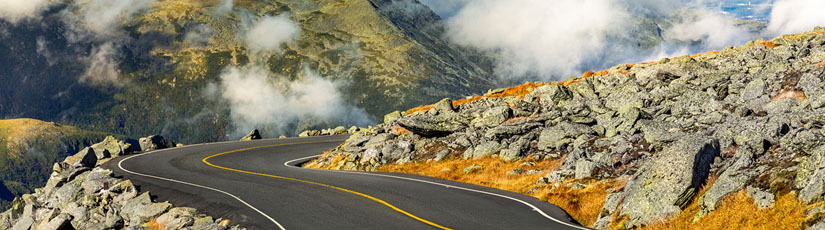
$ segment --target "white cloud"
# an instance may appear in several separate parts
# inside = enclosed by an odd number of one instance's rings
[[[476,0],[467,2],[457,10],[455,15],[447,19],[447,36],[451,42],[496,53],[496,75],[505,80],[524,79],[557,80],[589,70],[599,69],[623,63],[631,63],[650,59],[659,55],[684,52],[695,53],[722,48],[729,45],[739,45],[755,37],[733,19],[724,16],[714,10],[706,9],[704,0],[556,0],[552,1],[538,0]],[[664,23],[656,24],[647,23],[650,18],[674,18],[673,24]],[[639,44],[650,44],[655,39],[663,40],[660,45],[644,46]],[[661,28],[661,38],[655,38]]]
[[[770,36],[775,36],[792,33],[798,33],[812,30],[815,26],[825,26],[825,1],[819,0],[780,0],[775,3],[770,16],[770,22],[767,30]]]
[[[302,29],[294,22],[290,18],[287,14],[278,15],[278,16],[268,16],[263,18],[257,22],[248,29],[244,36],[244,40],[249,49],[256,52],[265,51],[279,51],[281,44],[297,39]]]
[[[66,23],[73,27],[75,39],[85,39],[85,35],[90,32],[92,36],[107,38],[116,36],[120,29],[121,24],[139,12],[149,9],[154,6],[154,0],[77,0],[73,5],[76,9],[68,9],[63,12],[66,19]]]
[[[216,6],[215,10],[215,14],[218,16],[222,16],[229,12],[233,10],[234,5],[233,0],[221,0]]]
[[[290,130],[300,123],[326,122],[332,124],[345,124],[364,125],[370,122],[364,110],[346,105],[339,90],[339,84],[321,77],[312,71],[308,70],[298,79],[290,82],[282,78],[275,80],[276,76],[259,66],[243,67],[229,67],[224,70],[219,84],[207,89],[207,94],[214,94],[218,95],[229,104],[233,125],[236,129],[235,135],[241,135],[250,130],[256,128],[273,135],[293,134],[299,130]]]
[[[118,63],[119,53],[114,44],[111,41],[97,47],[93,48],[91,54],[85,61],[88,66],[84,74],[80,76],[79,81],[84,84],[114,86],[120,87],[124,85],[123,81],[120,79],[118,69]]]
[[[578,66],[587,59],[593,57],[605,44],[606,36],[622,26],[621,22],[627,21],[628,14],[616,9],[622,7],[609,0],[559,0],[555,1],[533,0],[479,0],[465,6],[458,14],[448,20],[448,35],[451,41],[458,44],[496,51],[500,54],[497,71],[500,76],[520,76],[528,74],[537,74],[545,77],[575,72]]]
[[[4,19],[12,23],[16,23],[21,20],[29,18],[39,18],[41,13],[48,8],[51,3],[49,0],[2,0],[0,3],[0,18]]]

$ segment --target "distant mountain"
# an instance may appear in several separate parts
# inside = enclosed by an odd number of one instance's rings
[[[444,97],[457,97],[478,93],[493,87],[489,62],[483,55],[448,45],[442,38],[441,19],[424,6],[412,1],[401,3],[385,0],[311,1],[235,1],[235,6],[227,11],[213,1],[170,0],[159,2],[116,25],[116,32],[94,33],[95,29],[80,29],[75,14],[83,15],[84,6],[70,2],[54,5],[38,20],[27,20],[16,23],[0,20],[0,87],[0,118],[29,117],[72,124],[86,129],[121,133],[132,136],[160,133],[186,143],[220,140],[235,136],[230,107],[225,101],[215,99],[209,88],[221,83],[221,74],[231,67],[246,68],[257,65],[273,73],[269,80],[295,80],[309,70],[340,84],[341,100],[364,110],[374,118],[384,115],[392,108],[412,106]],[[301,31],[296,41],[276,47],[274,51],[260,52],[249,47],[244,37],[256,21],[278,15],[285,15],[298,24]],[[320,121],[304,121],[288,126],[286,134],[309,127],[325,125],[349,125],[334,118]]]
[[[31,119],[14,119],[10,120],[0,120],[0,183],[0,208],[6,209],[9,203],[17,196],[28,193],[32,193],[34,188],[43,186],[51,173],[53,163],[77,152],[84,147],[103,140],[108,134],[81,130],[75,127]]]

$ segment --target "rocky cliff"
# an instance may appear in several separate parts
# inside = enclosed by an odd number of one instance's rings
[[[653,62],[618,66],[599,72],[589,72],[562,82],[532,83],[506,89],[494,90],[485,95],[455,100],[445,99],[435,104],[385,115],[384,123],[351,136],[347,141],[312,164],[317,167],[352,170],[381,170],[389,166],[400,167],[411,162],[424,165],[439,162],[494,158],[504,161],[558,161],[559,165],[543,168],[544,176],[522,192],[529,193],[541,188],[556,193],[575,190],[585,190],[604,181],[622,181],[598,199],[592,220],[578,219],[583,223],[593,223],[596,228],[632,228],[687,218],[696,223],[712,216],[734,194],[746,193],[759,209],[747,214],[756,216],[760,211],[770,209],[779,197],[794,197],[804,216],[794,224],[808,226],[820,221],[825,185],[825,129],[825,28],[818,28],[811,32],[782,36],[769,41],[755,41],[745,45],[697,55],[668,58]],[[473,173],[495,165],[474,165],[463,172]],[[525,173],[511,170],[513,175]]]
[[[103,141],[83,149],[61,162],[55,163],[50,177],[44,188],[36,189],[34,193],[15,198],[10,209],[0,214],[0,229],[25,230],[29,229],[48,230],[71,229],[220,229],[243,229],[237,226],[230,227],[228,220],[217,219],[198,213],[197,209],[182,207],[174,207],[167,202],[156,202],[148,192],[140,192],[130,181],[115,178],[111,171],[97,166],[117,156],[129,154],[142,150],[147,151],[153,149],[172,147],[170,142],[159,136],[154,136],[143,139],[139,143],[132,140],[118,140],[110,136]]]

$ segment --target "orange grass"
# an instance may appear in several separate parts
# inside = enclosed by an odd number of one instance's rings
[[[771,101],[774,101],[789,98],[797,98],[803,100],[807,99],[804,93],[804,92],[797,90],[789,90],[785,89],[787,90],[783,90],[779,93],[771,98]]]
[[[494,157],[486,157],[484,158],[467,160],[453,159],[442,161],[423,162],[387,165],[380,167],[377,171],[407,173],[416,174],[479,185],[520,193],[525,193],[534,188],[539,188],[528,194],[541,200],[550,202],[559,206],[569,213],[572,217],[581,223],[589,226],[595,222],[607,194],[624,186],[625,181],[610,180],[600,181],[580,181],[587,186],[582,189],[571,189],[571,185],[578,183],[577,181],[568,182],[556,189],[552,189],[547,185],[536,186],[536,181],[546,174],[546,172],[529,175],[524,174],[518,175],[506,175],[509,170],[519,168],[526,170],[534,169],[541,170],[554,170],[561,166],[563,159],[535,161],[535,166],[522,166],[522,164],[531,160],[524,160],[512,162],[507,162]],[[464,173],[463,169],[475,164],[483,166],[480,170],[473,173]]]
[[[825,60],[823,60],[823,61],[817,64],[816,67],[817,68],[821,68],[825,67]]]
[[[453,106],[456,107],[460,105],[479,100],[485,98],[495,98],[513,96],[520,97],[530,93],[533,89],[547,84],[543,83],[529,82],[524,84],[508,88],[506,88],[503,92],[481,96],[474,96],[474,97],[455,100],[452,101]],[[409,114],[420,111],[425,111],[431,109],[434,105],[425,105],[421,106],[407,110],[406,113]]]
[[[669,221],[656,223],[639,229],[708,229],[713,230],[717,229],[721,230],[726,229],[762,229],[766,230],[783,229],[804,229],[807,221],[808,221],[805,213],[807,208],[817,205],[805,205],[799,201],[794,194],[790,193],[779,196],[773,207],[765,209],[758,209],[753,199],[744,191],[740,191],[724,198],[718,208],[698,221],[693,223],[694,214],[700,209],[694,200],[680,215]]]
[[[758,41],[753,44],[762,45],[763,45],[767,48],[770,49],[775,47],[776,46],[774,42],[768,41]]]
[[[698,54],[690,55],[691,58],[695,58],[708,55],[715,54],[719,53],[719,51],[708,51],[710,52],[702,53]]]
[[[156,220],[157,219],[152,219],[144,225],[146,227],[150,230],[164,230],[165,228],[165,224],[158,223]]]

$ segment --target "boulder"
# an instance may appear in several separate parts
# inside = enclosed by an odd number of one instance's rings
[[[122,155],[124,155],[124,151],[121,146],[118,140],[111,136],[107,136],[103,141],[92,145],[91,147],[98,155],[98,159],[102,159],[112,157],[116,157]]]
[[[398,124],[402,127],[416,134],[427,137],[444,136],[454,133],[466,128],[466,124],[450,120],[442,116],[435,116],[427,114],[417,114],[415,115],[406,116],[398,120]]]
[[[76,154],[65,159],[64,163],[75,168],[80,167],[85,167],[90,168],[95,167],[98,160],[98,156],[95,153],[94,149],[88,147],[81,150]]]
[[[297,136],[302,137],[319,136],[321,135],[321,132],[317,130],[306,130],[302,132]]]
[[[625,198],[621,213],[628,216],[627,226],[631,227],[649,224],[679,213],[691,200],[708,177],[710,166],[713,160],[719,153],[719,142],[702,135],[695,135],[675,142],[646,162],[641,167],[630,179],[625,188]]]
[[[338,135],[347,134],[348,132],[348,130],[343,126],[336,126],[332,131],[332,132],[334,135]]]
[[[144,152],[155,150],[163,149],[172,147],[176,146],[172,142],[159,135],[154,135],[146,137],[140,139],[139,141],[141,149]]]
[[[471,121],[471,126],[476,127],[494,127],[500,125],[505,121],[511,117],[511,109],[506,106],[501,106],[499,107],[495,107],[491,109],[485,111],[481,113],[481,116]]]
[[[390,124],[402,117],[402,113],[399,111],[394,111],[390,113],[385,115],[383,120],[384,122],[384,124]]]
[[[258,140],[262,138],[260,134],[258,129],[253,129],[250,133],[240,139],[242,141]]]
[[[798,196],[800,200],[806,203],[813,203],[822,199],[823,194],[825,194],[825,144],[813,150],[811,154],[803,159],[798,166],[796,179],[795,181],[796,187],[800,189],[799,195]]]
[[[772,207],[775,202],[775,198],[774,194],[756,187],[748,186],[746,190],[748,194],[752,197],[757,205],[758,208],[763,209]]]
[[[538,149],[545,150],[557,149],[567,144],[573,142],[573,140],[581,135],[590,134],[595,134],[595,131],[587,125],[572,123],[562,122],[554,126],[544,129],[539,136]]]
[[[749,179],[753,177],[755,172],[747,168],[753,164],[753,159],[754,155],[751,151],[744,147],[741,147],[736,150],[735,156],[737,160],[721,174],[713,185],[699,198],[698,203],[700,209],[694,218],[696,220],[706,215],[717,208],[718,205],[726,195],[739,191],[744,188]]]

